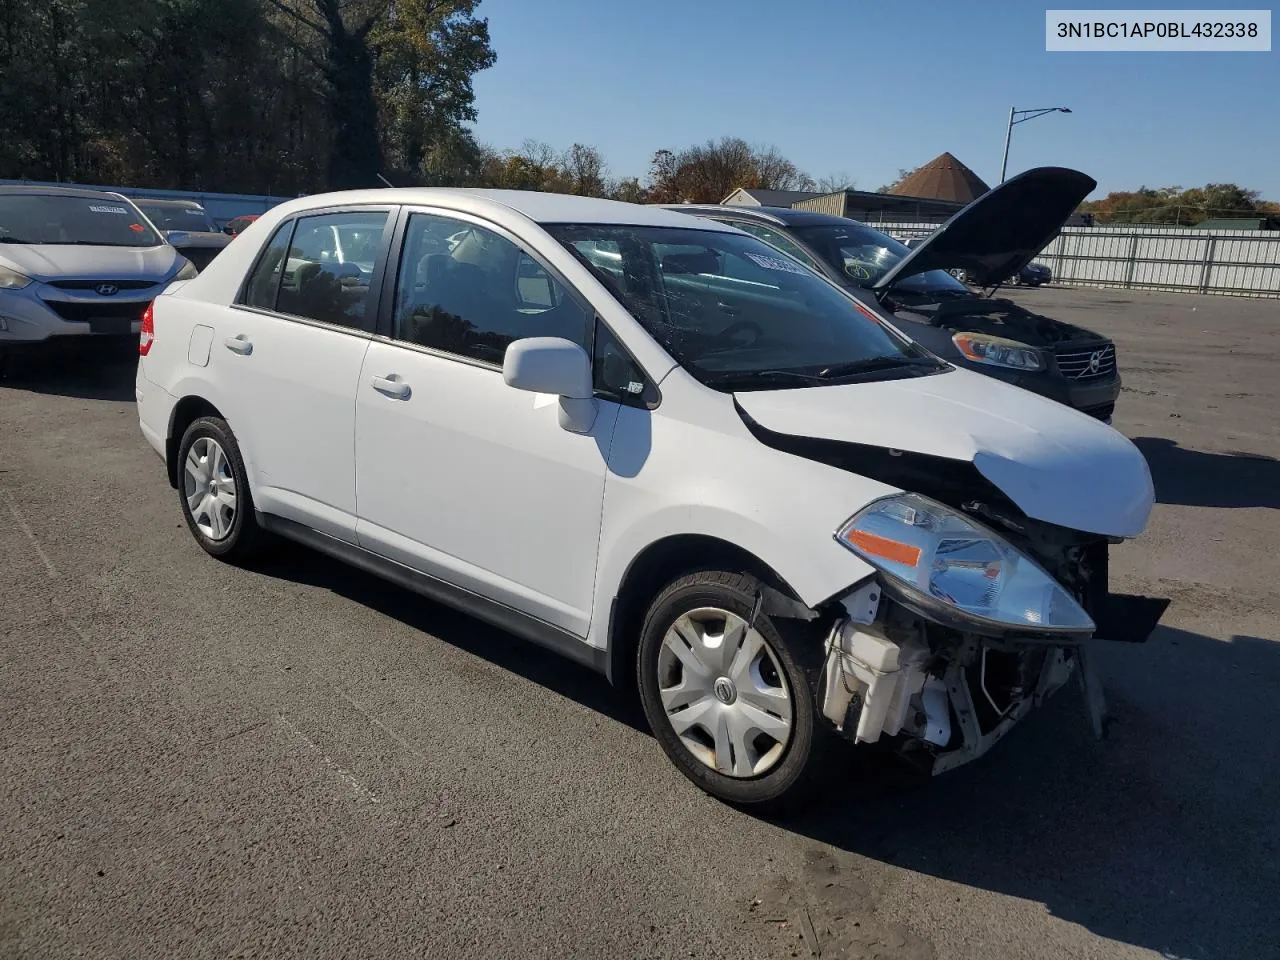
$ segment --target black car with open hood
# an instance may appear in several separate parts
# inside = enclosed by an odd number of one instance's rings
[[[1121,387],[1113,342],[1097,333],[1049,317],[995,294],[998,284],[1030,263],[1057,235],[1066,221],[1097,183],[1079,170],[1046,166],[1021,173],[973,201],[913,249],[869,225],[842,217],[799,209],[680,204],[669,209],[739,227],[820,272],[863,301],[878,306],[906,334],[950,362],[1039,393],[1109,422]],[[955,279],[949,271],[962,271],[979,291]]]

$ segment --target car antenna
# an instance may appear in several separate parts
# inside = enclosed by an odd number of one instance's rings
[[[390,188],[394,188],[394,185],[381,174],[379,173],[374,175],[385,185]]]

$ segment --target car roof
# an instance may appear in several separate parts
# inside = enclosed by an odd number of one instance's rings
[[[306,196],[272,209],[290,215],[325,206],[380,203],[437,205],[461,210],[474,207],[478,200],[482,206],[493,205],[512,210],[537,223],[593,223],[684,228],[691,229],[688,217],[660,207],[589,197],[531,191],[475,188],[385,188]],[[729,231],[733,228],[708,223],[705,228]]]
[[[53,186],[23,185],[0,185],[0,196],[26,195],[31,196],[58,196],[74,198],[98,200],[108,199],[117,201],[124,199],[120,194],[109,192],[84,189]]]
[[[676,211],[687,210],[690,215],[717,215],[734,216],[744,220],[787,226],[822,224],[847,225],[851,222],[862,223],[845,217],[806,210],[798,210],[794,208],[711,204],[681,204],[679,205],[665,205],[664,209]]]

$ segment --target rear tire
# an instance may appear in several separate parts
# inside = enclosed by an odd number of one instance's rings
[[[233,433],[225,421],[216,417],[202,417],[189,424],[179,445],[176,471],[178,492],[182,513],[194,538],[207,553],[230,563],[243,564],[259,555],[266,534],[258,524],[242,456]]]
[[[682,773],[707,793],[731,804],[758,809],[777,809],[805,799],[816,784],[832,735],[818,712],[812,685],[822,659],[823,643],[811,624],[761,613],[749,624],[761,583],[749,574],[710,570],[689,574],[671,583],[653,601],[644,622],[637,657],[638,689],[648,723],[664,751]]]

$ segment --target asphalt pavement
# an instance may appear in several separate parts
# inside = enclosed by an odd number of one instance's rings
[[[1280,302],[1053,288],[1016,292],[1024,303],[1115,337],[1125,386],[1115,422],[1151,461],[1159,501],[1148,534],[1112,554],[1118,587],[1172,597],[1165,624],[1146,645],[1112,645],[1099,652],[1104,685],[1117,719],[1107,742],[1095,743],[1074,684],[978,762],[930,782],[864,751],[847,757],[848,769],[819,808],[781,823],[756,818],[710,800],[682,778],[603,679],[508,635],[299,548],[287,548],[260,570],[238,570],[205,557],[186,531],[160,462],[138,433],[129,354],[23,367],[0,390],[0,958],[22,958],[627,958],[1164,958],[1258,960],[1280,957],[1280,460]]]

